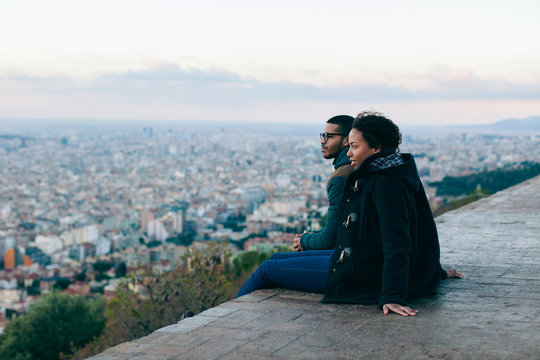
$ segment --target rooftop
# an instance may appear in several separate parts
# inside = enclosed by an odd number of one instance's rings
[[[116,346],[91,358],[95,360],[156,359],[435,359],[540,359],[540,176],[530,180],[437,218],[441,247],[441,262],[446,269],[455,268],[466,275],[464,279],[443,281],[438,295],[411,302],[412,307],[420,311],[417,316],[407,318],[396,315],[384,316],[376,306],[320,304],[322,295],[277,289],[256,291],[252,294],[222,304],[192,317],[158,330],[146,337]]]

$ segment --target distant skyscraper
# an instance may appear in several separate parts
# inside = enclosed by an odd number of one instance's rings
[[[178,234],[182,234],[186,229],[186,214],[187,210],[189,207],[189,203],[185,201],[179,201],[177,205],[173,207],[173,211],[175,211],[174,215],[173,216],[173,231]]]
[[[185,212],[184,210],[180,210],[175,213],[174,212],[173,223],[173,230],[175,233],[180,234],[183,232],[185,221]]]
[[[17,248],[12,248],[7,250],[4,254],[4,268],[7,269],[15,269],[17,266],[22,265],[30,265],[31,263],[30,259],[22,254]]]
[[[140,228],[144,231],[146,230],[150,221],[154,220],[154,215],[152,211],[148,209],[144,209],[141,213],[141,219]]]
[[[72,171],[73,173],[78,174],[82,173],[84,170],[84,166],[83,159],[80,157],[75,155],[71,155],[69,159],[69,167]]]
[[[169,146],[166,144],[160,144],[158,147],[158,155],[161,157],[168,156],[169,154]]]
[[[12,249],[8,249],[4,254],[4,268],[7,269],[15,269],[16,265],[16,258],[15,249],[11,248]]]

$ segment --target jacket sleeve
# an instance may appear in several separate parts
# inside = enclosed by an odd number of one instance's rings
[[[448,274],[446,270],[439,264],[441,275],[441,280],[444,280],[448,278]]]
[[[329,206],[326,221],[324,228],[317,232],[309,233],[304,234],[301,239],[301,245],[304,250],[323,250],[334,249],[336,241],[339,218],[339,212],[338,210],[343,198],[344,188],[347,177],[337,176],[330,180],[328,187],[328,194]]]
[[[410,234],[410,218],[412,203],[411,194],[403,181],[396,177],[383,175],[379,177],[374,187],[373,198],[374,205],[380,228],[383,255],[381,292],[379,299],[379,306],[390,303],[395,303],[403,305],[407,305],[409,270],[412,247],[412,240]]]

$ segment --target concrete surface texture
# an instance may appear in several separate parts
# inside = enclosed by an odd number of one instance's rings
[[[90,359],[284,359],[540,359],[540,177],[530,180],[437,218],[441,247],[441,262],[445,268],[456,268],[466,275],[464,279],[443,281],[438,295],[412,302],[411,306],[421,312],[416,316],[407,318],[396,315],[383,316],[377,306],[320,304],[322,295],[275,289],[258,291],[236,300],[230,301],[173,325],[158,330],[146,337],[111,348]]]

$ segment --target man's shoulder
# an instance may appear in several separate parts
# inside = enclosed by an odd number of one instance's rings
[[[329,179],[327,183],[327,188],[328,188],[332,185],[330,184],[345,182],[348,176],[354,169],[350,164],[346,164],[337,168],[334,172]]]
[[[354,169],[352,165],[348,164],[344,164],[336,169],[330,178],[331,179],[335,177],[348,177],[348,176]]]

